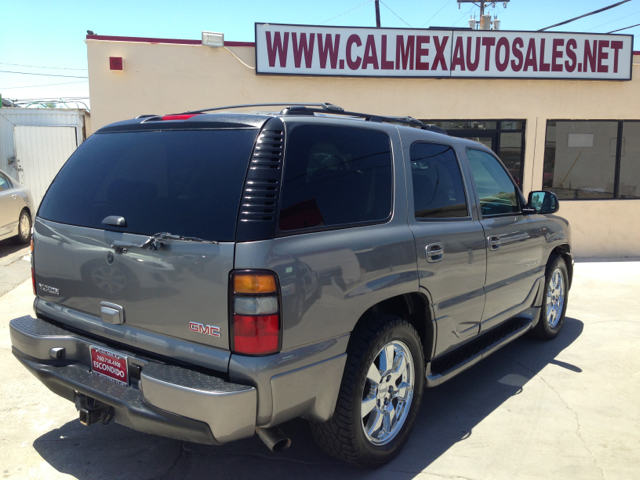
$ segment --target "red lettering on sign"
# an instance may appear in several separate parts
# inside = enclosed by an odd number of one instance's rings
[[[551,71],[550,70],[550,63],[545,63],[544,61],[545,49],[545,38],[541,39],[540,58],[540,71],[547,72]]]
[[[359,68],[362,61],[361,57],[357,56],[355,60],[352,59],[352,48],[354,44],[359,47],[363,44],[362,43],[359,36],[355,34],[350,35],[347,41],[346,48],[347,63],[348,67],[352,70],[356,70]]]
[[[452,61],[451,67],[451,71],[455,71],[456,67],[460,66],[461,71],[465,71],[464,53],[463,38],[458,36],[456,39]]]
[[[394,68],[394,62],[387,59],[387,35],[382,35],[382,45],[381,47],[382,51],[381,64],[381,68],[384,70],[393,70]]]
[[[284,32],[284,43],[282,40],[280,32],[275,32],[273,42],[272,44],[271,31],[266,31],[267,49],[269,65],[271,67],[275,67],[276,55],[279,56],[280,67],[285,68],[286,66],[289,37],[289,32]]]
[[[524,42],[522,38],[516,37],[514,40],[512,47],[512,51],[513,55],[518,61],[514,60],[511,61],[511,67],[513,71],[518,72],[522,69],[524,59],[523,54],[521,49],[524,47]]]
[[[444,52],[449,36],[442,36],[442,42],[441,44],[438,36],[434,36],[434,45],[436,51],[434,61],[432,65],[432,70],[436,70],[438,67],[438,65],[442,65],[442,69],[446,71],[448,70],[445,59]]]
[[[609,40],[600,40],[598,46],[598,52],[597,73],[608,73],[609,70],[608,65],[603,64],[603,60],[608,60],[608,52],[605,52],[604,49],[609,47]]]
[[[430,62],[422,62],[422,56],[424,55],[428,56],[429,52],[429,48],[423,48],[423,45],[430,43],[430,36],[422,36],[418,35],[416,41],[417,45],[416,52],[416,70],[429,70]]]
[[[538,71],[537,63],[537,59],[535,39],[531,38],[528,45],[523,71],[527,71],[529,67],[533,67],[533,71]]]
[[[362,69],[366,69],[368,65],[372,65],[374,69],[379,69],[375,39],[373,35],[368,35],[367,38],[364,55],[362,63]]]
[[[295,68],[300,68],[302,57],[304,54],[306,68],[311,68],[312,64],[314,44],[315,42],[315,33],[310,33],[309,40],[307,43],[307,37],[306,33],[300,33],[300,39],[298,43],[297,39],[297,35],[294,31],[292,34],[293,46],[293,53]]]
[[[485,71],[489,71],[490,67],[491,48],[495,45],[496,41],[495,38],[491,37],[486,37],[482,39],[482,45],[485,46]]]
[[[562,60],[563,56],[563,52],[558,49],[564,45],[564,39],[553,39],[552,46],[552,59],[551,70],[555,72],[562,72],[563,68],[562,63],[557,63],[558,59]]]
[[[415,36],[409,35],[407,38],[406,47],[404,41],[404,36],[400,35],[397,35],[396,40],[396,69],[407,70],[407,65],[409,65],[409,70],[414,70],[414,52]]]
[[[467,46],[466,59],[467,67],[469,71],[475,71],[478,67],[480,58],[481,38],[476,36],[475,60],[471,62],[471,48],[472,38],[468,36],[467,41]]]
[[[509,40],[505,37],[500,37],[497,43],[496,49],[495,60],[496,68],[501,72],[505,71],[509,63],[510,51]],[[504,51],[504,58],[501,62],[501,47]]]
[[[332,34],[326,34],[323,42],[323,35],[319,33],[317,36],[318,40],[319,58],[320,68],[326,68],[327,58],[328,56],[330,60],[330,68],[335,69],[337,65],[340,40],[340,34],[336,34],[334,39],[332,42]]]
[[[584,57],[583,63],[584,67],[584,72],[587,72],[589,67],[592,73],[596,71],[596,63],[597,45],[598,41],[594,39],[593,50],[591,47],[591,43],[589,40],[585,40]]]
[[[611,43],[611,47],[614,51],[614,73],[618,73],[618,64],[619,52],[623,47],[623,42],[621,41],[612,41]]]
[[[575,39],[572,38],[567,41],[565,53],[571,62],[567,61],[564,62],[564,67],[566,71],[571,73],[576,69],[577,63],[577,59],[575,51],[577,47],[577,43]]]

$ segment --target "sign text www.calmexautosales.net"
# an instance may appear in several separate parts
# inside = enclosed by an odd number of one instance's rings
[[[263,74],[321,75],[344,76],[525,78],[556,79],[600,79],[629,80],[631,76],[632,37],[627,35],[611,35],[533,32],[428,30],[354,28],[256,24],[256,48],[257,72]]]

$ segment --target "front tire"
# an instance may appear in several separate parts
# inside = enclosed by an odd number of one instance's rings
[[[31,218],[27,210],[22,210],[20,214],[18,225],[18,235],[14,237],[14,242],[21,245],[30,243],[31,237],[31,226],[32,228]]]
[[[546,271],[544,294],[540,316],[537,324],[532,331],[533,335],[541,339],[550,340],[557,336],[564,322],[568,299],[568,273],[565,262],[560,256],[550,258]]]
[[[323,423],[311,423],[312,435],[323,451],[347,463],[362,467],[373,468],[386,464],[399,453],[408,439],[420,407],[424,388],[424,357],[421,341],[415,329],[405,320],[389,315],[376,315],[360,328],[354,331],[348,350],[348,357],[333,419]]]

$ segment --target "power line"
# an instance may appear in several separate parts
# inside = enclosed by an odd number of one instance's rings
[[[372,2],[375,0],[367,0],[366,2],[349,10],[331,18],[323,22],[321,22],[321,25],[331,21],[342,16],[350,13],[360,9]]]
[[[595,30],[605,25],[615,22],[619,20],[624,19],[637,14],[640,13],[640,11],[637,11],[627,15],[620,17],[614,20],[609,21],[592,28],[588,30],[586,30],[587,32]]]
[[[69,78],[89,78],[86,76],[70,76],[66,75],[50,74],[38,73],[22,72],[10,71],[0,70],[1,73],[23,74],[25,75],[46,76],[62,77]]]
[[[0,90],[16,89],[21,88],[28,88],[45,87],[49,86],[66,85],[70,84],[87,83],[87,79],[82,81],[70,82],[53,84],[35,85],[28,86],[6,87],[0,87]]]
[[[462,19],[474,10],[473,6],[470,10],[469,10],[458,19],[453,25],[454,26],[459,23]]]
[[[442,7],[430,18],[425,23],[420,26],[423,27],[429,23],[434,18],[452,1],[450,0],[446,0]]]
[[[0,65],[4,65],[17,66],[33,68],[53,69],[74,70],[80,70],[85,71],[88,69],[84,68],[80,68],[62,67],[54,67],[40,66],[28,65],[20,64],[6,63],[0,62]]]
[[[608,10],[616,7],[625,3],[629,2],[631,0],[624,0],[604,8],[596,10],[591,12],[559,23],[548,27],[543,28],[537,31],[543,31],[572,22],[576,20]]]
[[[622,28],[609,32],[606,32],[609,34],[620,31],[628,29],[635,27],[640,26],[640,24],[636,24],[634,25]]]
[[[411,27],[411,25],[409,24],[403,19],[398,15],[388,6],[381,0],[380,0],[380,4],[381,3],[392,13],[399,19],[408,26]]]

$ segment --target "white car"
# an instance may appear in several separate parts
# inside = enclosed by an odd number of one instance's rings
[[[33,214],[33,200],[29,189],[21,184],[4,172],[0,170],[0,240],[4,240],[13,236],[16,243],[21,244],[29,243],[31,236],[31,230]]]

